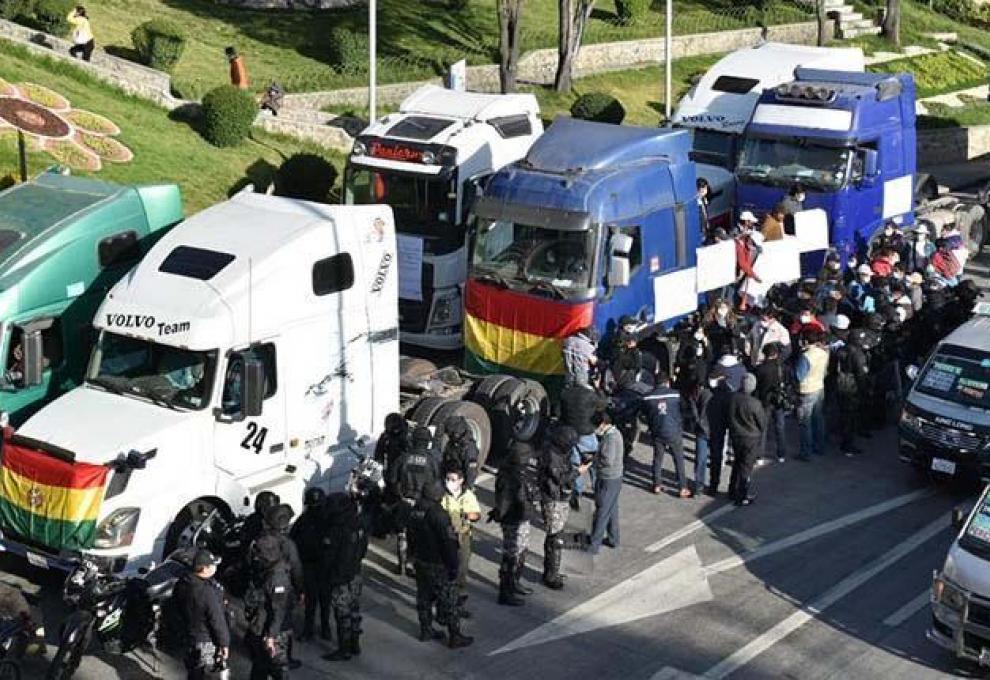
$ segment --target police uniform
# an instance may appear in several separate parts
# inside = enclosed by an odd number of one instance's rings
[[[683,491],[688,488],[683,455],[683,429],[680,394],[668,385],[660,385],[644,398],[643,406],[650,431],[654,452],[652,469],[654,492],[659,492],[662,482],[662,466],[665,453],[669,450],[674,458],[679,487]]]
[[[526,468],[532,455],[532,448],[526,443],[515,443],[499,468],[496,480],[494,505],[488,518],[499,522],[502,530],[502,556],[499,574],[499,604],[517,606],[524,604],[516,595],[532,594],[532,590],[522,585],[521,579],[524,569],[530,534],[529,510],[532,499],[529,486],[526,479]]]
[[[406,525],[406,515],[419,498],[424,487],[439,480],[440,476],[439,462],[430,449],[432,441],[432,436],[427,428],[417,427],[412,436],[412,448],[398,458],[393,468],[389,470],[389,486],[400,501],[397,511],[397,554],[398,566],[397,570],[400,575],[407,572],[408,543]]]
[[[454,468],[461,471],[468,489],[473,489],[478,473],[478,461],[480,453],[465,418],[456,416],[448,419],[444,425],[448,440],[444,448],[442,458],[443,468],[448,469]]]
[[[408,522],[410,546],[415,562],[415,573],[417,589],[417,612],[420,625],[420,641],[439,639],[440,635],[433,627],[433,610],[436,605],[438,620],[445,622],[448,628],[448,645],[453,648],[467,646],[474,641],[460,632],[460,616],[457,604],[458,545],[456,536],[448,514],[440,504],[443,494],[443,488],[439,482],[433,482],[425,487],[419,500],[411,511]]]
[[[361,653],[360,643],[361,623],[360,597],[362,590],[361,565],[368,548],[368,538],[356,500],[345,494],[331,494],[326,502],[324,543],[321,558],[321,575],[330,588],[330,599],[338,631],[338,648],[333,654],[323,657],[333,660],[346,660]]]
[[[546,535],[544,547],[544,567],[543,582],[547,587],[557,590],[563,588],[563,579],[560,573],[562,554],[565,544],[563,533],[569,514],[569,501],[578,472],[571,464],[570,455],[578,440],[577,432],[571,427],[563,426],[558,428],[541,454],[538,473],[541,496],[541,506]]]
[[[303,576],[304,608],[304,628],[300,640],[312,637],[314,632],[314,624],[317,607],[320,614],[321,636],[325,639],[329,639],[330,594],[329,585],[321,578],[319,566],[324,526],[321,515],[326,494],[321,489],[314,487],[306,490],[304,502],[305,508],[291,528],[290,537],[297,548],[302,565]]]
[[[187,669],[189,680],[199,680],[206,677],[207,670],[214,665],[220,650],[230,648],[230,631],[224,603],[223,588],[212,578],[202,578],[191,570],[184,574],[177,584],[173,595],[184,635],[184,663]],[[207,551],[201,550],[194,557],[193,567],[219,564],[219,560]]]
[[[271,532],[264,534],[255,541],[251,548],[252,568],[251,583],[245,596],[245,616],[248,624],[245,641],[252,664],[249,680],[282,680],[287,677],[290,639],[285,629],[290,603],[293,597],[292,568],[281,541],[283,537]]]

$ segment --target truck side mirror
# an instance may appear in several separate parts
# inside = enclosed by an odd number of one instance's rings
[[[864,178],[868,180],[873,180],[879,175],[878,160],[878,152],[874,149],[864,149],[863,168]]]
[[[608,275],[608,285],[611,287],[624,287],[629,285],[630,281],[630,262],[627,256],[620,255],[612,255],[610,261]]]
[[[23,332],[23,367],[24,383],[25,387],[39,385],[43,383],[44,355],[43,340],[40,331]]]
[[[265,371],[263,362],[251,355],[245,355],[243,366],[244,374],[241,386],[241,395],[242,413],[244,417],[256,417],[262,414],[266,385]]]

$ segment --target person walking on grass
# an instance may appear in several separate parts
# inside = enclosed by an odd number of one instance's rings
[[[71,37],[73,44],[68,53],[75,58],[80,58],[89,63],[95,47],[95,41],[88,16],[84,6],[78,5],[68,14],[67,20],[71,27]]]

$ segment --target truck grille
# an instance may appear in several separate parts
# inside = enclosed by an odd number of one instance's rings
[[[921,424],[921,432],[924,437],[943,446],[950,448],[973,449],[979,449],[981,445],[981,438],[976,435],[942,427],[923,421]]]

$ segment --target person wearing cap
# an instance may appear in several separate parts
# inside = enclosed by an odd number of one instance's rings
[[[784,225],[787,213],[783,203],[778,203],[773,210],[766,215],[760,230],[766,242],[770,242],[784,239],[785,229]]]
[[[936,249],[930,238],[930,234],[927,226],[918,222],[912,230],[912,238],[910,246],[907,250],[907,264],[911,271],[916,272],[922,272],[927,268]]]
[[[849,331],[849,320],[844,318],[843,328],[836,328],[834,348],[830,355],[829,369],[830,383],[834,388],[839,412],[840,449],[848,458],[863,452],[855,443],[855,435],[863,432],[862,412],[864,405],[863,400],[869,393],[869,366],[867,357],[861,346],[861,333]]]
[[[752,232],[757,227],[758,221],[754,214],[748,210],[743,210],[740,214],[738,220],[737,230],[739,234],[747,234]]]
[[[420,497],[410,513],[408,526],[411,551],[415,561],[416,591],[416,606],[420,629],[419,639],[423,642],[442,639],[442,634],[433,627],[433,611],[436,606],[437,620],[448,627],[448,646],[453,649],[469,646],[474,638],[462,634],[460,626],[460,614],[457,604],[457,580],[459,567],[458,540],[449,515],[441,505],[445,489],[439,480],[434,480],[424,486]]]
[[[729,497],[738,506],[749,506],[755,499],[752,489],[751,477],[754,466],[762,454],[762,445],[765,438],[767,423],[766,413],[760,401],[754,394],[757,387],[757,378],[751,373],[746,373],[742,383],[742,389],[732,396],[729,413],[729,432],[735,456],[733,462],[729,488]]]
[[[924,280],[924,276],[918,272],[913,272],[906,278],[907,286],[907,292],[910,299],[914,313],[918,313],[924,307],[924,292],[923,288]]]
[[[409,510],[418,500],[424,487],[440,479],[440,468],[438,458],[432,451],[433,436],[427,428],[419,426],[413,430],[410,450],[399,457],[390,473],[388,484],[396,498],[400,499],[396,520],[399,527],[397,534],[397,571],[400,575],[404,574],[409,575],[407,565],[408,550],[407,533],[403,525],[404,519]]]
[[[683,425],[681,393],[671,387],[669,378],[664,372],[658,376],[656,388],[643,398],[642,406],[644,417],[649,427],[653,449],[652,477],[654,494],[662,494],[662,474],[664,456],[669,451],[674,460],[678,486],[678,494],[680,498],[689,498],[693,495],[687,481],[683,451]]]
[[[790,356],[792,349],[791,338],[789,332],[778,319],[778,314],[772,305],[768,305],[759,310],[758,322],[754,325],[750,332],[750,354],[749,358],[751,366],[755,367],[760,365],[764,360],[765,347],[772,342],[780,345],[780,352],[782,360],[786,361]]]
[[[208,671],[220,662],[224,664],[229,656],[230,630],[225,607],[223,589],[214,579],[220,559],[204,548],[194,553],[191,569],[182,576],[176,585],[172,598],[176,605],[184,640],[184,662],[190,680],[200,680],[205,678]]]
[[[755,270],[756,262],[762,251],[763,235],[756,231],[745,231],[735,238],[736,259],[738,272],[740,304],[740,309],[744,310],[752,306],[758,306],[762,304],[768,286],[764,285],[762,280]]]
[[[562,552],[565,547],[564,532],[570,509],[569,502],[576,479],[591,467],[591,460],[575,468],[571,463],[571,454],[579,439],[577,431],[572,427],[560,424],[551,434],[540,455],[537,473],[541,499],[541,507],[545,530],[543,584],[550,589],[559,590],[565,586],[560,570],[562,561]]]
[[[874,313],[876,305],[876,293],[873,283],[873,271],[869,264],[860,264],[856,271],[857,277],[849,286],[849,298],[854,305],[859,313],[863,314]]]

